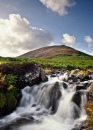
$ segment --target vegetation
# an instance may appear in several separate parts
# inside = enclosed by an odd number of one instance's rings
[[[18,91],[18,89],[14,87],[12,85],[8,87],[7,91],[4,91],[0,90],[0,115],[4,114],[8,114],[9,113],[16,108],[17,104],[17,98],[16,100],[15,96]]]
[[[86,122],[87,130],[93,130],[93,82],[92,82],[90,90],[90,95],[89,100],[86,106],[85,107],[85,108],[87,112],[88,117],[87,118]]]
[[[24,75],[28,72],[31,71],[31,72],[35,71],[35,65],[32,63],[24,63],[24,64],[16,62],[11,62],[11,60],[7,58],[6,62],[7,61],[6,63],[5,63],[0,65],[0,115],[4,115],[8,114],[15,109],[18,104],[20,100],[21,96],[20,89],[22,85],[22,87],[26,86],[25,81]],[[4,61],[4,60],[5,59],[1,60]],[[18,97],[17,95],[18,93]]]
[[[71,69],[69,70],[78,68],[80,69],[93,68],[93,58],[92,56],[88,56],[72,55],[73,56],[65,55],[57,55],[57,56],[49,58],[0,58],[0,63],[3,64],[1,63],[6,63],[21,62],[19,63],[28,62],[33,62],[39,64],[44,68],[49,68],[60,69],[64,68],[67,69]]]

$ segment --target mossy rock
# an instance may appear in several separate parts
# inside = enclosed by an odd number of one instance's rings
[[[0,115],[3,116],[10,113],[14,110],[15,110],[16,106],[17,108],[18,102],[15,96],[19,90],[19,89],[12,86],[10,86],[6,92],[1,91],[0,94]]]

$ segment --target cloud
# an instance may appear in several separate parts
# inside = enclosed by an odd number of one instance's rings
[[[71,6],[76,5],[74,4],[76,3],[71,0],[38,0],[44,4],[42,5],[44,5],[48,8],[55,12],[56,12],[60,15],[64,15],[68,14],[67,7],[73,7]],[[71,1],[72,1],[72,2],[71,3]]]
[[[29,21],[27,19],[23,18],[18,14],[10,14],[9,17],[9,19],[4,19],[0,18],[0,55],[5,56],[16,56],[26,52],[30,50],[35,49],[39,47],[45,46],[50,44],[53,40],[53,38],[51,34],[50,33],[43,30],[39,28],[33,27],[31,27]]]
[[[89,54],[93,56],[93,52],[92,52]]]
[[[84,41],[88,43],[92,43],[93,41],[93,39],[89,36],[85,36],[84,39]]]
[[[70,36],[70,35],[66,33],[67,34],[63,34],[63,39],[61,41],[62,44],[69,46],[73,46],[75,44],[76,40],[77,39],[73,36]]]
[[[93,39],[89,36],[85,36],[84,39],[85,42],[89,44],[88,45],[89,48],[93,46],[92,45]]]

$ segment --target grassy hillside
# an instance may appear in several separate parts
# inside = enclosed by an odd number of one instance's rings
[[[92,70],[93,66],[93,57],[91,56],[82,56],[74,55],[70,56],[66,55],[57,55],[59,56],[55,56],[50,58],[2,58],[1,56],[0,61],[1,64],[4,63],[10,62],[8,63],[17,62],[32,62],[36,63],[40,65],[44,68],[48,68],[52,69],[50,68],[61,69],[63,68],[68,69],[75,69],[77,68],[82,69],[91,68]]]
[[[52,57],[58,55],[65,55],[63,54],[67,55],[71,55],[75,54],[76,55],[89,56],[89,55],[79,51],[73,48],[63,45],[59,45],[55,46],[50,46],[44,47],[31,51],[28,52],[18,57],[23,58],[47,58]]]

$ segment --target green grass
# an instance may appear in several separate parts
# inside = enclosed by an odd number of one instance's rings
[[[8,63],[17,62],[21,62],[19,63],[26,62],[32,62],[36,63],[40,65],[44,68],[52,68],[59,69],[63,68],[68,69],[75,69],[77,68],[82,69],[89,68],[93,68],[93,57],[91,56],[82,56],[74,55],[70,56],[64,55],[59,55],[54,57],[48,58],[0,58],[1,65],[3,63],[5,63],[10,62]]]

